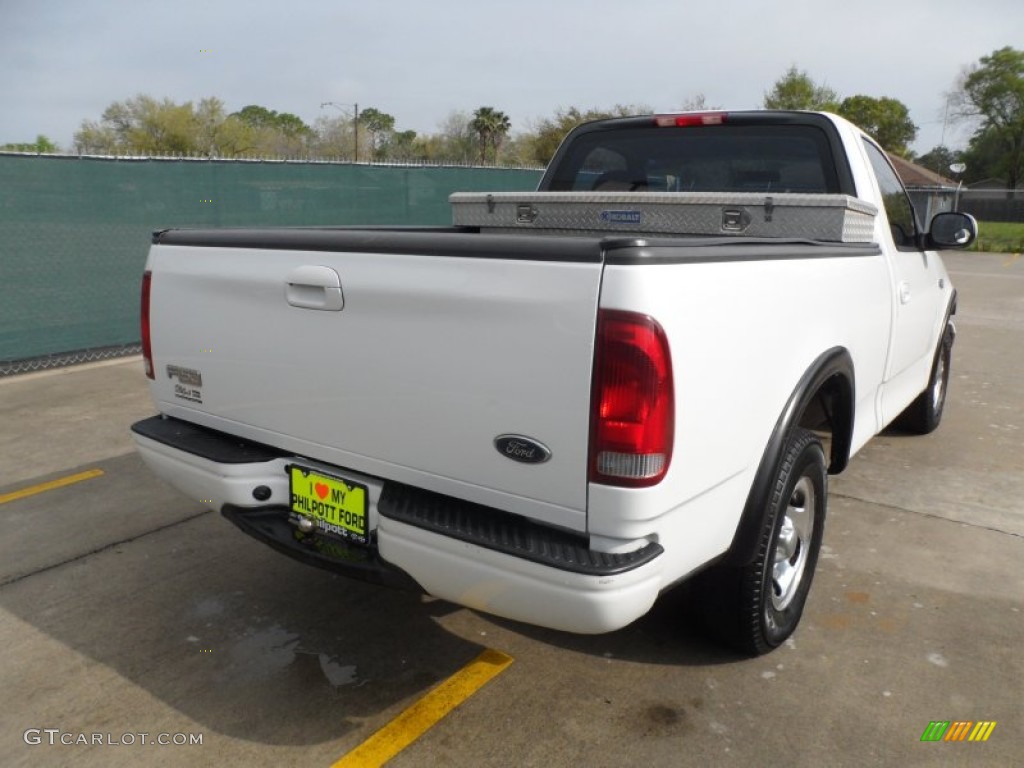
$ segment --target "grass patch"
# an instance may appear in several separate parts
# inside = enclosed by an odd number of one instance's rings
[[[979,222],[979,238],[971,248],[972,251],[996,252],[1005,253],[1024,253],[1024,222]]]

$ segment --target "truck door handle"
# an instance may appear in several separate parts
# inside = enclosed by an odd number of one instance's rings
[[[911,298],[911,289],[909,283],[905,282],[901,282],[898,287],[899,299],[901,304],[908,304]]]
[[[340,278],[336,271],[326,266],[312,265],[304,265],[294,269],[287,275],[285,289],[286,299],[290,305],[300,308],[330,311],[341,311],[345,305]]]

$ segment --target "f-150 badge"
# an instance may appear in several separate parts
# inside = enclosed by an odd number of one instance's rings
[[[495,437],[494,444],[499,453],[515,461],[523,463],[536,464],[545,462],[551,458],[551,451],[542,443],[525,436],[510,434],[506,434]]]
[[[173,365],[166,365],[167,378],[177,378],[178,382],[174,387],[174,394],[177,398],[200,404],[202,403],[202,376],[200,371]]]

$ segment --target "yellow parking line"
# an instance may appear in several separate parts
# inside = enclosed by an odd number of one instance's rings
[[[474,660],[439,685],[400,714],[357,747],[333,764],[332,768],[379,768],[411,744],[489,681],[499,674],[513,662],[513,658],[499,651],[487,649]]]
[[[0,504],[27,497],[104,475],[103,470],[94,469],[25,488],[5,494],[0,495]]]

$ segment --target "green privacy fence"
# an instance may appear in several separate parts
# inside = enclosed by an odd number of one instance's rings
[[[443,225],[452,223],[447,197],[454,191],[510,191],[535,189],[541,171],[521,169],[360,165],[312,162],[83,158],[59,156],[0,155],[0,375],[124,353],[138,344],[138,284],[153,230],[170,227],[346,225],[350,224]]]

